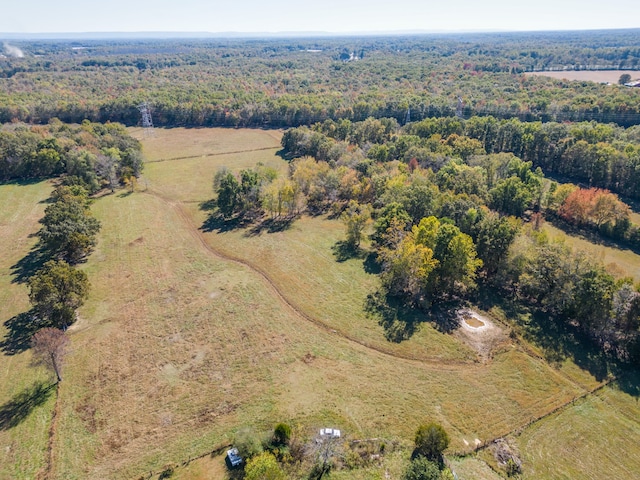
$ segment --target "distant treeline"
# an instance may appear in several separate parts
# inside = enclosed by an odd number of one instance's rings
[[[55,117],[67,122],[114,121],[136,126],[140,117],[136,106],[145,100],[151,104],[154,123],[159,126],[232,126],[287,127],[341,119],[361,121],[369,117],[393,117],[401,123],[433,117],[487,115],[531,121],[573,121],[594,120],[626,126],[640,124],[640,90],[585,82],[570,82],[521,74],[527,71],[554,69],[640,69],[640,49],[637,45],[638,30],[621,31],[530,34],[492,34],[312,39],[226,40],[17,42],[26,54],[25,58],[0,59],[0,122],[16,120],[43,124]]]

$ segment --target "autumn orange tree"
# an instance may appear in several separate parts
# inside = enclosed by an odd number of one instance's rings
[[[565,220],[571,223],[579,226],[592,225],[599,229],[608,224],[615,225],[621,222],[628,221],[630,213],[630,207],[623,202],[619,200],[618,196],[607,190],[595,188],[584,189],[578,188],[568,195],[558,210],[558,214]]]

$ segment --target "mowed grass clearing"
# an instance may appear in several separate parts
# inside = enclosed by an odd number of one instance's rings
[[[527,421],[531,416],[571,398],[579,390],[544,364],[513,349],[486,366],[440,367],[394,358],[353,343],[301,319],[279,301],[263,278],[245,267],[218,259],[201,244],[174,207],[155,196],[143,194],[103,196],[92,208],[103,223],[99,247],[86,266],[94,292],[72,331],[73,354],[69,357],[61,401],[56,439],[54,478],[130,478],[196,456],[230,441],[238,428],[249,426],[266,431],[281,419],[305,425],[310,432],[326,423],[338,426],[354,437],[388,436],[409,442],[417,424],[431,417],[445,424],[456,448],[464,448],[464,438],[488,438]]]
[[[0,185],[0,273],[0,341],[4,342],[0,354],[0,479],[33,479],[45,467],[48,432],[55,399],[55,389],[49,388],[53,383],[53,378],[42,369],[31,367],[31,353],[20,348],[13,352],[7,344],[9,330],[8,325],[19,315],[30,310],[27,285],[15,283],[12,267],[28,253],[37,240],[29,236],[39,230],[38,220],[42,217],[45,206],[44,202],[49,196],[52,186],[47,182]]]

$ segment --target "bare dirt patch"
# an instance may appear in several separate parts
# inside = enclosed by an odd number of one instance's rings
[[[459,327],[454,334],[457,338],[469,346],[476,351],[480,359],[485,362],[492,358],[493,354],[498,347],[508,344],[509,340],[507,334],[501,326],[486,316],[472,310],[465,309],[458,311]]]

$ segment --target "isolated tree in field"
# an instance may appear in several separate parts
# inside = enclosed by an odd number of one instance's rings
[[[630,82],[632,77],[631,76],[629,73],[625,73],[619,76],[618,84],[623,85]]]
[[[61,372],[63,360],[66,353],[66,347],[68,343],[68,338],[63,331],[57,328],[46,327],[36,332],[32,338],[31,343],[33,354],[33,360],[35,364],[44,366],[51,370],[55,373],[58,382],[62,381],[62,377]]]
[[[285,480],[286,476],[273,454],[265,452],[250,459],[249,459],[245,468],[245,480]]]
[[[28,283],[30,289],[29,298],[36,312],[41,319],[58,328],[65,328],[74,322],[76,309],[82,306],[88,295],[89,283],[86,273],[75,269],[63,261],[48,261],[35,275],[30,278]]]
[[[448,435],[442,426],[433,422],[426,425],[421,425],[416,432],[415,443],[415,454],[418,456],[423,456],[433,461],[437,461],[440,460],[442,453],[449,445],[449,439]]]
[[[441,476],[440,471],[437,464],[424,457],[418,457],[411,462],[404,473],[402,480],[440,480]]]
[[[362,205],[353,200],[351,200],[348,205],[347,209],[342,213],[341,218],[346,228],[346,242],[349,247],[356,250],[359,246],[362,238],[362,233],[371,217],[371,210],[369,205],[367,204]]]

